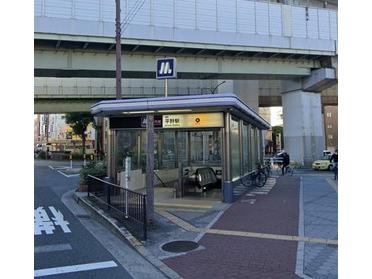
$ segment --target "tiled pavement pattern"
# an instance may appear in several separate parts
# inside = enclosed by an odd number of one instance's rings
[[[338,234],[337,228],[338,226],[338,216],[337,212],[338,197],[336,192],[328,182],[326,178],[318,177],[303,177],[304,226],[305,226],[304,232],[305,236],[316,237],[330,239],[338,239]],[[315,244],[305,243],[304,262],[304,274],[316,279],[331,278],[337,278],[338,250],[337,246],[330,246],[319,244]]]
[[[268,177],[266,184],[262,187],[261,188],[257,187],[251,187],[241,184],[235,187],[233,191],[234,201],[238,200],[240,197],[248,191],[250,194],[255,195],[264,194],[268,194],[274,186],[276,182],[276,179],[272,177],[270,177],[269,179]]]
[[[246,195],[236,202],[226,211],[212,228],[229,230],[242,231],[288,235],[298,235],[298,208],[299,188],[300,178],[293,176],[280,177],[277,181],[277,185],[271,190],[270,195],[255,195],[254,197]],[[253,204],[243,201],[252,198],[256,200]],[[246,212],[246,214],[241,213]]]
[[[183,255],[162,260],[184,278],[292,278],[299,278],[294,274],[296,261],[297,241],[288,241],[226,235],[206,234],[199,242],[205,249],[193,251]],[[282,177],[268,195],[243,196],[240,200],[234,203],[220,218],[211,229],[218,229],[275,234],[298,235],[298,211],[299,177]],[[256,202],[242,202],[248,199],[254,199]]]

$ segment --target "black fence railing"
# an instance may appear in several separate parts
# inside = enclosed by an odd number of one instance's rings
[[[104,180],[88,174],[88,198],[97,204],[102,209],[109,212],[110,216],[116,219],[121,223],[134,235],[140,239],[147,240],[146,204],[146,195],[129,190]]]

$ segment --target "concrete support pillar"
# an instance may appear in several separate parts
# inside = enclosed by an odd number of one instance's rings
[[[229,80],[222,84],[218,87],[218,93],[234,93],[244,102],[258,113],[258,109],[259,101],[258,97],[259,95],[259,81],[257,80]],[[222,83],[222,80],[217,81]]]
[[[301,90],[295,90],[286,93],[282,93],[283,117],[284,148],[290,155],[292,161],[296,161],[306,166],[310,166],[313,161],[320,158],[325,147],[324,140],[323,122],[321,108],[321,93],[305,92]]]

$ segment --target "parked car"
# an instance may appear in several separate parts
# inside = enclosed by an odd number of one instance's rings
[[[332,162],[331,164],[330,159],[331,155],[324,155],[322,159],[314,161],[312,165],[312,168],[315,170],[331,170],[332,168]]]

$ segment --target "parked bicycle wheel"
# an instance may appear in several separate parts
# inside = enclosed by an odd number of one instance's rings
[[[267,175],[265,173],[261,172],[257,174],[255,180],[255,185],[258,187],[263,187],[265,184],[267,179]]]

